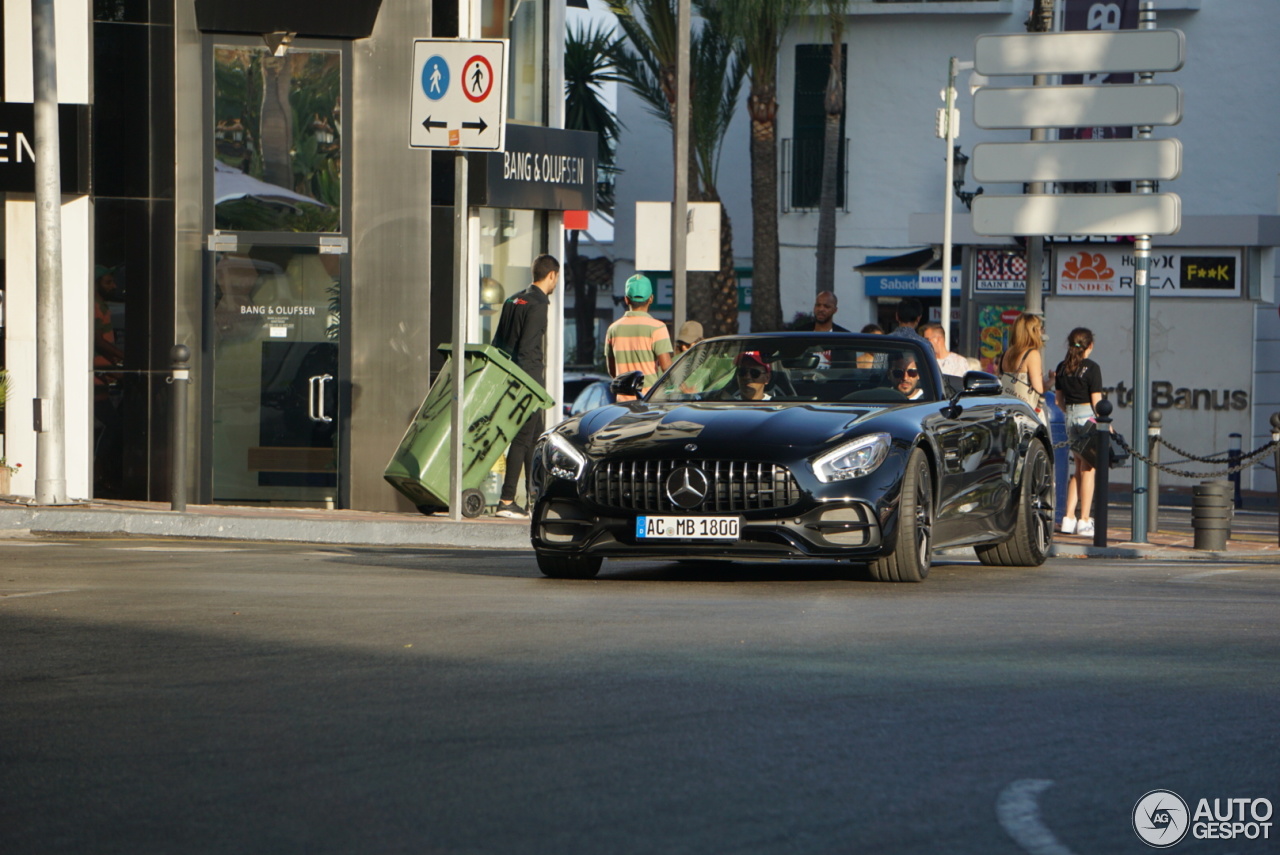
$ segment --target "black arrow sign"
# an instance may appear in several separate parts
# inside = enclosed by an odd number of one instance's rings
[[[447,127],[447,122],[432,122],[430,115],[422,122],[422,126],[429,132],[434,128],[443,128]]]
[[[488,126],[481,117],[477,122],[464,122],[460,125],[462,129],[476,129],[482,134]]]

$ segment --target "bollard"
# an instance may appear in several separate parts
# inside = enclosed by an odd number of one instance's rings
[[[1241,461],[1241,449],[1242,435],[1238,433],[1229,433],[1230,444],[1229,451],[1229,466],[1233,468],[1238,467]],[[1242,506],[1241,471],[1231,473],[1228,477],[1229,481],[1234,485],[1234,507],[1239,510]]]
[[[184,345],[178,344],[170,349],[172,375],[167,380],[171,386],[170,462],[171,510],[184,512],[186,508],[187,474],[186,433],[190,349]]]
[[[1062,410],[1057,407],[1052,395],[1046,397],[1049,413],[1049,425],[1051,440],[1054,446],[1055,496],[1055,529],[1061,525],[1065,510],[1072,454],[1069,447],[1057,447],[1067,440],[1065,416]]]
[[[1278,447],[1274,453],[1274,468],[1277,487],[1277,509],[1280,510],[1280,447]],[[1270,423],[1272,427],[1271,437],[1273,442],[1280,443],[1280,412],[1276,412],[1270,418]],[[1278,542],[1280,542],[1280,513],[1277,514],[1278,524]]]
[[[1159,409],[1152,409],[1148,415],[1148,455],[1152,463],[1148,467],[1148,531],[1152,533],[1158,532],[1159,499],[1159,448],[1161,436],[1161,428],[1162,414]]]
[[[1226,480],[1203,481],[1193,488],[1192,523],[1194,538],[1194,548],[1203,550],[1222,551],[1226,549],[1233,511],[1231,495],[1231,483]]]
[[[1103,547],[1107,545],[1108,510],[1109,500],[1110,439],[1112,403],[1104,397],[1095,408],[1097,428],[1097,450],[1095,470],[1094,510],[1093,515],[1095,528],[1094,537],[1094,547]]]

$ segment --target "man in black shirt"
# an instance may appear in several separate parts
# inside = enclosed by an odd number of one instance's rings
[[[508,354],[523,371],[540,384],[545,385],[544,339],[548,324],[549,299],[558,284],[560,264],[553,256],[544,254],[535,259],[533,266],[533,282],[528,288],[505,300],[492,343]],[[528,513],[514,502],[522,472],[530,468],[533,447],[545,424],[542,412],[538,410],[516,434],[508,451],[505,477],[497,513],[498,517],[527,518]]]

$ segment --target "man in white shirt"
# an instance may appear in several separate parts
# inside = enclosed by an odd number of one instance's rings
[[[921,325],[919,331],[932,346],[939,365],[943,374],[961,377],[970,369],[970,363],[966,357],[948,350],[946,345],[944,331],[940,324],[931,322]]]

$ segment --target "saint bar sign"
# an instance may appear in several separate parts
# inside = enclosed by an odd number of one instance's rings
[[[597,140],[594,133],[541,127],[509,123],[506,128],[505,151],[470,155],[472,164],[468,191],[470,204],[477,206],[537,210],[595,210],[595,201]]]
[[[36,184],[35,163],[34,105],[30,103],[8,103],[0,103],[0,192],[34,193]],[[90,191],[88,150],[89,106],[81,104],[59,104],[59,128],[61,163],[61,187],[63,195],[87,195]]]

